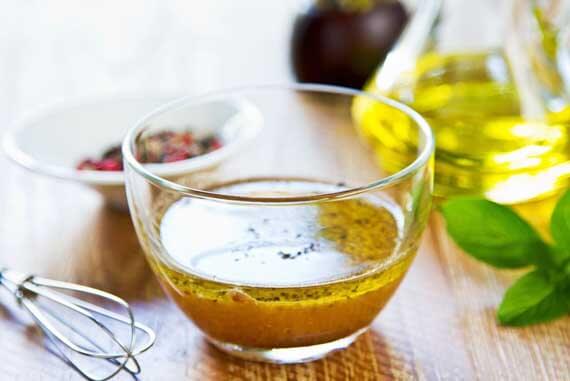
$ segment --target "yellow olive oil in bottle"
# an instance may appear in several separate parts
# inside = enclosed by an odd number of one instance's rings
[[[366,90],[388,96],[408,105],[425,117],[434,131],[436,142],[436,195],[445,197],[461,194],[483,195],[501,203],[519,203],[543,197],[568,187],[570,175],[570,108],[562,77],[556,65],[556,41],[551,37],[557,33],[557,25],[536,21],[543,11],[524,1],[518,3],[518,9],[509,9],[512,14],[511,37],[505,32],[506,37],[498,47],[490,48],[477,46],[473,50],[466,46],[425,42],[421,52],[406,56],[414,62],[408,69],[404,63],[400,69],[381,67],[366,86]],[[415,137],[405,123],[383,123],[400,117],[386,107],[377,107],[361,99],[356,99],[353,110],[364,136],[368,138],[379,159],[397,169],[409,161],[416,151]],[[415,48],[405,45],[413,43],[409,30],[402,38],[394,53],[410,52]],[[396,77],[386,83],[387,75],[395,73]],[[482,30],[480,39],[486,39]],[[524,41],[523,36],[532,36]],[[389,58],[384,65],[390,65]],[[470,38],[477,39],[476,33]]]

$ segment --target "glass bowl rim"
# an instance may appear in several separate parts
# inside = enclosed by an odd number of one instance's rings
[[[348,198],[364,193],[387,187],[404,180],[411,176],[418,170],[426,165],[434,153],[435,145],[433,133],[427,121],[418,113],[409,106],[381,95],[340,86],[308,83],[283,83],[232,87],[199,95],[190,95],[170,101],[143,116],[128,131],[122,143],[122,150],[124,161],[124,171],[131,169],[148,181],[159,187],[174,192],[197,198],[209,200],[248,204],[287,204],[310,203]],[[211,100],[219,99],[233,94],[256,91],[275,90],[303,93],[311,92],[351,96],[363,96],[387,105],[402,112],[412,119],[425,139],[425,145],[417,155],[413,162],[397,172],[369,183],[335,192],[308,195],[284,197],[255,197],[227,194],[197,189],[186,186],[157,175],[146,169],[144,165],[137,160],[131,149],[131,144],[135,139],[139,131],[146,127],[149,120],[172,109]]]

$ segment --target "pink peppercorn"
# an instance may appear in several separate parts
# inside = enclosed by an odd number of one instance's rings
[[[211,150],[216,150],[222,147],[222,145],[220,141],[218,139],[214,138],[213,138],[210,144],[211,144],[210,147]]]
[[[192,136],[189,132],[185,132],[182,136],[182,140],[184,144],[188,146],[192,145],[193,141],[193,137]]]
[[[97,170],[106,171],[120,171],[124,168],[122,168],[122,163],[119,161],[112,159],[105,159],[96,163],[96,168]]]
[[[171,154],[165,155],[162,161],[165,163],[170,163],[180,161],[189,158],[188,154],[182,151],[178,151]]]
[[[78,164],[77,167],[78,170],[96,170],[97,168],[97,163],[93,160],[89,159],[85,159]]]

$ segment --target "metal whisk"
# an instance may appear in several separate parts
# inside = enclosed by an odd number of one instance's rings
[[[47,279],[2,268],[0,272],[0,284],[14,295],[18,304],[29,312],[32,318],[54,345],[64,361],[88,380],[101,381],[110,379],[122,370],[126,371],[134,375],[140,373],[141,368],[135,357],[148,349],[155,343],[155,333],[148,327],[135,321],[133,313],[128,303],[122,299],[103,291],[79,285]],[[99,299],[107,308],[94,304],[90,299]],[[122,309],[123,313],[115,311]]]

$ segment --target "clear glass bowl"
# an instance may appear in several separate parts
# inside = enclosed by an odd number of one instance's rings
[[[170,103],[141,120],[128,134],[123,145],[127,191],[131,214],[141,243],[151,266],[164,290],[214,345],[226,352],[246,359],[282,363],[310,361],[347,346],[366,329],[391,297],[413,260],[430,211],[434,141],[429,127],[419,115],[407,107],[388,99],[352,90],[322,85],[286,85],[238,89],[196,98],[186,98]],[[196,134],[215,132],[223,143],[222,149],[179,164],[194,170],[184,176],[164,178],[155,174],[159,165],[143,165],[137,159],[137,143],[161,130],[193,129]],[[416,156],[407,163],[372,148],[375,137],[361,138],[352,115],[360,109],[371,110],[370,117],[378,114],[374,107],[390,108],[395,118],[381,122],[402,125],[418,147]]]

